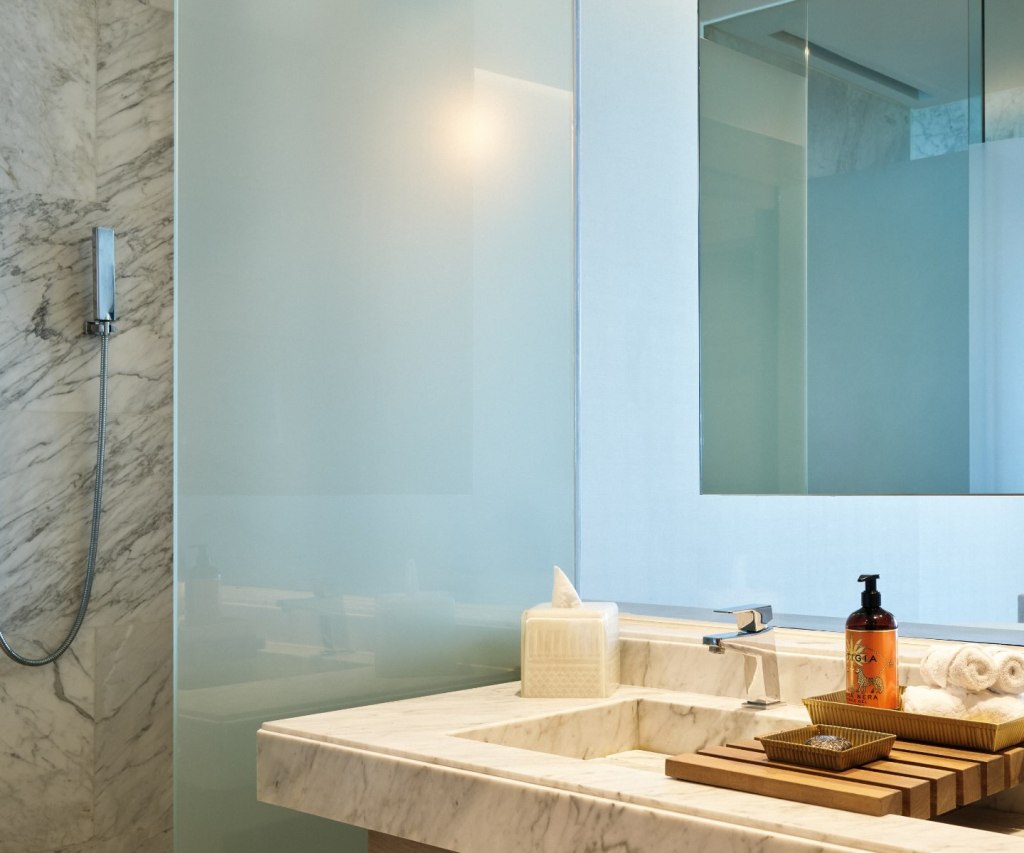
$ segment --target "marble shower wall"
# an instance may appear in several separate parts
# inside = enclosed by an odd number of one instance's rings
[[[1024,88],[1011,88],[988,93],[985,100],[985,141],[999,140],[1024,136]]]
[[[909,110],[851,83],[812,69],[808,76],[807,172],[809,178],[851,173],[907,160],[910,130]]]
[[[91,227],[112,226],[117,233],[119,332],[111,339],[107,474],[97,576],[89,614],[73,648],[54,666],[23,668],[0,656],[0,853],[165,853],[171,849],[172,471],[172,115],[173,21],[169,2],[133,0],[0,0],[0,460],[0,625],[17,649],[33,657],[58,644],[71,624],[82,582],[89,531],[97,415],[98,342],[80,332],[90,303]]]

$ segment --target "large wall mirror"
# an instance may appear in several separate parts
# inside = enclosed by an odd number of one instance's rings
[[[858,574],[880,572],[884,606],[897,615],[904,633],[912,623],[943,624],[964,638],[979,625],[1003,631],[1024,644],[1021,561],[1024,550],[1024,497],[1005,495],[815,495],[702,493],[699,378],[701,368],[698,265],[698,49],[734,49],[700,36],[697,0],[582,3],[578,92],[579,150],[580,369],[578,466],[579,563],[584,598],[708,610],[745,600],[771,602],[780,625],[807,625],[806,618],[843,620],[858,605]],[[879,45],[902,30],[891,15],[918,6],[916,2],[845,0],[861,17],[873,19]],[[1002,184],[995,168],[986,187],[990,202],[1011,210],[1023,195],[1024,170]],[[1010,213],[992,222],[988,238],[1011,251],[1023,230]],[[785,140],[780,131],[764,140],[760,158],[738,151],[735,169],[768,163]],[[770,74],[792,74],[799,104],[807,84],[798,74],[746,54],[762,71],[748,85],[764,82]],[[1010,55],[1024,52],[1008,21],[988,37],[989,53],[1004,34]],[[1011,138],[970,144],[969,157],[982,150],[991,159],[1020,141]],[[989,315],[1008,329],[1020,330],[1022,313],[1002,303]],[[759,90],[749,90],[750,115],[784,117],[781,102],[759,112]],[[723,219],[735,229],[755,218],[754,207],[746,219],[737,212]],[[725,21],[745,11],[722,6],[715,19]],[[1010,362],[1004,360],[999,381],[1015,382]],[[750,193],[738,176],[732,186],[737,200]],[[1007,346],[1024,337],[1015,331],[1000,342]],[[944,0],[929,0],[937,20]],[[1020,0],[998,7],[1009,15]],[[1006,82],[1007,100],[1020,87]],[[706,83],[709,60],[705,51],[702,70]],[[722,157],[731,143],[723,132]],[[1024,258],[1011,266],[1024,273]]]
[[[1024,4],[1017,0],[806,0],[777,4],[702,0],[700,55],[700,285],[701,491],[706,494],[999,494],[1024,492],[1024,193]]]

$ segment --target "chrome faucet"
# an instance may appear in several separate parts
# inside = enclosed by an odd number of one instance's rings
[[[747,693],[746,704],[761,708],[781,702],[778,666],[773,636],[767,643],[742,642],[746,638],[751,638],[768,633],[773,629],[769,624],[773,616],[771,605],[742,605],[713,611],[717,613],[729,613],[735,616],[738,631],[707,635],[703,637],[703,643],[711,653],[724,654],[729,647],[743,653]]]
[[[703,636],[703,644],[709,647],[709,651],[720,654],[726,652],[722,641],[752,634],[762,633],[772,629],[768,624],[773,619],[773,613],[771,605],[743,605],[735,607],[718,609],[713,612],[731,614],[735,615],[738,631]]]

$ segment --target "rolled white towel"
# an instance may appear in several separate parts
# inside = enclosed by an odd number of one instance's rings
[[[902,710],[907,713],[924,714],[952,718],[962,718],[966,712],[965,698],[966,692],[957,688],[942,688],[912,685],[904,688],[902,699]]]
[[[981,692],[986,690],[994,684],[997,673],[995,665],[991,657],[982,647],[972,644],[963,644],[953,657],[950,663],[947,680],[947,686],[959,687],[971,692]]]
[[[961,645],[932,645],[926,652],[920,663],[920,672],[925,685],[944,689],[947,685],[949,668],[953,658],[962,647]]]
[[[992,647],[990,651],[996,670],[996,680],[990,688],[993,692],[1002,694],[1017,695],[1024,693],[1024,654],[1020,650],[1003,647]]]
[[[964,719],[977,722],[1001,723],[1024,717],[1024,702],[1017,696],[995,694],[989,691],[978,693],[966,696],[966,712]]]

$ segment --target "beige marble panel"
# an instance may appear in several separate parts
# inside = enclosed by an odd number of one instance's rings
[[[39,195],[21,195],[0,191],[0,332],[0,352],[5,368],[0,374],[0,408],[95,413],[98,399],[99,344],[96,338],[83,335],[82,324],[91,314],[92,227],[113,227],[116,233],[118,332],[110,338],[109,357],[110,372],[109,407],[112,412],[156,413],[169,418],[172,392],[173,233],[171,199],[135,208],[46,199]]]
[[[149,836],[139,833],[132,832],[113,839],[100,839],[87,842],[83,844],[60,848],[59,853],[173,853],[172,830],[168,827],[155,835]]]
[[[990,141],[1018,137],[1024,135],[1024,89],[1016,88],[990,93],[985,98],[985,133],[986,141]]]
[[[111,417],[109,425],[107,475],[97,577],[90,617],[93,625],[113,625],[127,622],[160,622],[170,619],[172,604],[171,530],[172,520],[172,465],[170,412],[165,410],[149,415],[118,415]]]
[[[110,410],[170,418],[172,400],[173,231],[171,205],[161,202],[128,210],[114,204],[107,219],[117,234],[117,280],[118,332],[110,341]]]
[[[811,178],[859,171],[908,160],[910,148],[910,109],[822,72],[812,72],[808,79],[807,173]]]
[[[172,191],[173,73],[173,17],[165,11],[131,0],[97,0],[99,28],[96,109],[97,188],[100,199],[124,205],[136,205],[170,199]]]
[[[0,355],[4,368],[0,373],[0,409],[26,409],[38,411],[95,412],[97,396],[98,348],[96,340],[81,333],[91,304],[92,272],[91,227],[109,224],[107,209],[95,203],[53,198],[37,194],[19,194],[0,190]]]
[[[91,302],[91,227],[111,226],[117,233],[119,332],[110,342],[110,408],[107,479],[97,575],[90,612],[73,648],[55,667],[24,669],[0,658],[0,853],[171,853],[171,518],[172,118],[171,105],[172,19],[170,8],[129,0],[0,0],[0,346],[0,495],[0,622],[26,654],[38,654],[63,639],[78,600],[89,533],[98,389],[98,341],[80,333]]]
[[[168,652],[173,638],[170,619],[159,623],[138,623],[102,628],[97,631],[95,699],[96,717],[95,750],[95,835],[101,839],[133,838],[137,841],[159,836],[171,822],[172,790],[172,665]]]
[[[92,470],[95,460],[95,418],[72,413],[0,412],[0,488],[4,497],[0,504],[0,557],[4,566],[0,576],[0,626],[17,651],[29,657],[39,657],[44,649],[53,649],[64,639],[78,606],[85,572],[92,498]],[[0,664],[6,672],[8,664],[4,659]]]
[[[63,638],[76,612],[82,589],[91,524],[96,433],[96,417],[68,413],[0,412],[0,426],[6,439],[0,446],[0,481],[6,498],[0,504],[0,556],[5,561],[0,581],[0,623],[17,649],[39,641],[52,650]],[[95,578],[88,618],[90,627],[121,623],[128,619],[154,621],[169,620],[172,606],[171,545],[171,422],[168,410],[160,417],[137,415],[114,416],[109,420],[106,482]],[[38,650],[21,652],[36,657]]]
[[[94,3],[77,0],[0,0],[0,101],[3,129],[0,133],[0,189],[47,193],[54,197],[89,200],[95,198],[96,172],[94,163],[96,16]]]
[[[56,850],[92,837],[93,822],[92,768],[93,764],[93,632],[83,629],[74,647],[54,667],[18,668],[5,659],[0,660],[3,676],[0,681],[0,755],[4,756],[0,776],[0,817],[4,823],[0,838],[0,853],[32,853]]]

